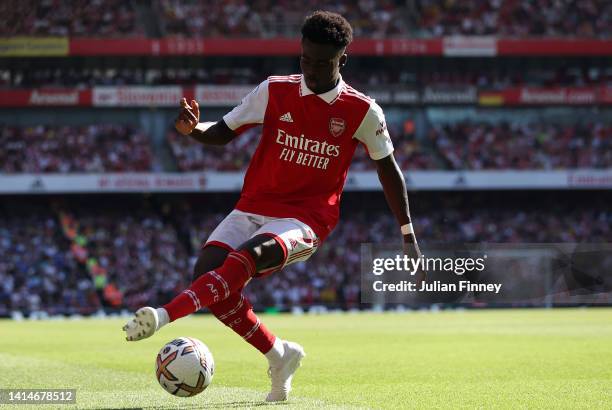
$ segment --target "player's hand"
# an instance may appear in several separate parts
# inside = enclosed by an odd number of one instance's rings
[[[419,259],[422,255],[415,237],[413,234],[403,235],[403,250],[405,255],[412,259]],[[415,273],[416,283],[418,288],[420,288],[422,282],[426,281],[427,277],[425,270],[421,269]]]
[[[191,105],[187,103],[187,99],[183,98],[180,100],[181,110],[175,121],[175,127],[178,132],[184,135],[189,135],[197,125],[199,122],[200,116],[199,107],[198,103],[194,100],[191,101]]]

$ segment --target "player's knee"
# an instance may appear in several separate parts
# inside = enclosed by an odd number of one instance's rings
[[[261,259],[263,253],[260,245],[247,245],[238,248],[238,251],[243,252],[245,251],[250,255],[256,266]]]
[[[283,249],[275,239],[265,235],[257,235],[246,242],[239,247],[238,250],[243,251],[247,251],[253,259],[257,271],[263,270],[278,265],[283,262],[284,254]]]
[[[192,278],[193,281],[197,280],[198,278],[206,273],[219,267],[223,264],[229,252],[228,250],[214,246],[208,246],[201,250],[194,266]]]

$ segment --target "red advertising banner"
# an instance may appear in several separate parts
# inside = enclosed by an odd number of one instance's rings
[[[200,39],[171,38],[155,39],[97,39],[77,38],[70,40],[70,46],[69,51],[71,56],[114,55],[148,55],[157,56],[180,55],[279,56],[296,56],[300,51],[300,39],[277,38],[273,39],[216,39],[212,38]],[[393,39],[385,40],[363,39],[356,39],[350,46],[349,50],[351,54],[356,55],[386,56],[391,55],[442,55],[442,39]]]
[[[21,107],[29,105],[29,99],[32,92],[31,90],[2,90],[0,93],[0,107]]]
[[[349,48],[351,55],[380,56],[413,56],[424,55],[454,57],[461,56],[486,57],[519,55],[524,56],[554,55],[567,56],[598,55],[598,56],[612,56],[612,40],[592,39],[541,38],[537,39],[512,39],[483,36],[451,36],[442,38],[420,39],[408,38],[380,39],[356,38]],[[128,39],[104,39],[74,38],[69,40],[69,56],[111,55],[146,55],[157,56],[180,55],[221,55],[244,56],[292,56],[298,54],[300,49],[299,38],[247,39],[205,38],[173,38],[151,39],[142,38]]]
[[[114,87],[110,87],[94,87],[92,101],[92,106],[174,106],[178,107],[179,101],[184,95],[182,86],[157,86],[153,87],[145,86],[130,86]]]
[[[197,99],[201,106],[218,107],[230,107],[239,104],[242,98],[253,89],[256,85],[205,85],[192,87],[170,86],[102,86],[84,90],[47,88],[36,89],[0,90],[0,107],[72,106],[95,107],[177,107],[181,98]],[[515,87],[497,91],[480,90],[472,86],[428,86],[421,89],[406,88],[366,89],[363,91],[382,104],[415,105],[464,105],[501,106],[612,105],[612,87],[605,85],[586,87]]]
[[[479,105],[490,106],[513,105],[517,106],[526,105],[587,105],[604,104],[611,103],[605,101],[602,97],[604,87],[600,88],[594,87],[552,87],[546,88],[524,87],[518,87],[492,92],[484,91],[479,94]]]
[[[0,91],[0,107],[15,107],[38,106],[92,106],[92,90],[62,89],[45,89],[32,89],[10,90],[4,90]]]
[[[420,55],[438,56],[442,54],[442,39],[390,39],[375,41],[370,40],[356,40],[356,44],[351,45],[349,50],[350,54],[363,55],[403,56]],[[362,46],[362,48],[357,47]]]
[[[606,39],[573,39],[569,38],[533,39],[507,39],[501,38],[497,40],[497,55],[511,56],[514,55],[537,55],[580,56],[608,56],[612,55],[612,40]]]
[[[600,92],[600,102],[603,104],[612,104],[612,85],[608,86],[605,85],[601,87]]]

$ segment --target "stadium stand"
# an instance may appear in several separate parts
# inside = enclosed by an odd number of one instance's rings
[[[261,136],[261,128],[253,128],[238,137],[231,143],[222,147],[206,147],[182,136],[173,130],[168,131],[167,139],[177,163],[179,171],[188,171],[214,170],[221,171],[238,171],[245,170]],[[400,126],[394,123],[390,132],[393,136],[398,164],[405,169],[433,169],[437,167],[436,158],[423,148],[421,142],[403,133]],[[359,171],[374,169],[374,164],[362,147],[358,146],[355,157],[352,163],[352,170]]]
[[[139,21],[131,2],[127,2],[120,0],[98,0],[94,1],[74,0],[69,2],[53,0],[33,0],[17,1],[9,0],[0,3],[0,14],[2,22],[0,26],[0,36],[38,36],[107,37],[144,36],[145,32],[144,27]]]
[[[545,124],[512,125],[507,123],[493,124],[474,124],[462,122],[446,125],[433,125],[427,133],[428,139],[423,141],[403,132],[397,123],[390,130],[394,143],[396,158],[402,169],[450,169],[454,170],[507,169],[562,169],[585,168],[610,168],[612,164],[612,127],[601,123],[564,126]],[[181,136],[173,131],[168,131],[167,138],[181,171],[213,170],[226,171],[236,171],[245,169],[260,137],[260,131],[252,129],[225,147],[206,147]],[[359,146],[351,170],[373,170],[375,165]]]
[[[353,1],[340,0],[324,2],[289,0],[277,1],[261,0],[250,2],[239,0],[220,2],[211,0],[199,1],[160,0],[149,2],[126,2],[110,0],[60,2],[51,0],[39,1],[3,1],[0,10],[3,20],[14,24],[0,24],[0,36],[28,35],[33,36],[114,37],[169,36],[192,37],[295,37],[304,16],[315,9],[323,8],[341,13],[351,22],[356,36],[376,38],[417,36],[469,35],[499,35],[513,37],[547,36],[554,37],[571,35],[586,38],[611,37],[612,27],[609,23],[612,10],[610,2],[601,0],[565,1],[541,0],[537,1],[515,0],[502,2],[495,0],[444,1],[440,0],[408,1]]]
[[[206,195],[186,202],[178,198],[154,199],[124,198],[106,204],[93,199],[74,204],[66,197],[53,200],[17,200],[21,207],[11,207],[3,200],[0,226],[0,311],[22,310],[27,312],[40,309],[55,313],[92,313],[103,306],[110,309],[136,308],[145,303],[165,303],[189,282],[195,258],[202,243],[226,213],[214,209],[230,207],[235,198]],[[424,249],[431,243],[506,243],[609,242],[612,238],[612,215],[608,206],[609,195],[588,193],[579,199],[565,193],[548,194],[506,193],[494,199],[485,193],[436,194],[411,195],[416,231]],[[348,308],[359,306],[360,243],[393,243],[398,241],[396,222],[384,206],[382,194],[355,193],[346,198],[342,221],[321,249],[306,263],[295,264],[264,280],[253,280],[246,289],[252,302],[260,309],[271,306],[282,309],[298,306],[324,305]],[[366,211],[359,206],[364,195],[369,195],[371,210]],[[530,196],[531,202],[526,205],[525,196]]]
[[[578,86],[606,84],[612,81],[612,69],[603,64],[596,62],[587,66],[582,66],[576,62],[548,67],[515,66],[509,68],[495,65],[485,68],[469,66],[460,71],[456,70],[454,64],[439,63],[434,71],[428,67],[406,61],[399,60],[397,64],[380,71],[380,67],[370,61],[359,59],[355,64],[351,62],[343,72],[344,79],[356,86],[388,87],[395,86],[411,87],[418,86],[462,86],[471,85],[486,89],[496,90],[514,86]],[[0,67],[0,86],[8,88],[61,87],[74,87],[85,88],[100,85],[152,85],[243,84],[256,85],[270,74],[268,67],[237,67],[227,64],[202,66],[203,61],[193,61],[194,66],[175,67],[171,65],[157,68],[127,67],[118,62],[117,67],[99,68],[84,67],[77,60],[69,67],[61,66],[51,60],[44,68],[22,66],[21,62],[8,63],[8,67]],[[291,72],[295,70],[294,64],[284,64],[276,68],[277,72]]]
[[[317,7],[340,11],[352,22],[356,37],[373,45],[366,54],[351,56],[342,76],[358,89],[374,94],[384,108],[398,163],[409,179],[413,171],[458,176],[457,181],[442,188],[432,183],[410,195],[417,237],[424,248],[431,243],[611,242],[610,185],[612,162],[612,72],[607,39],[612,36],[612,4],[608,1],[497,0],[439,1],[283,1],[107,0],[61,2],[56,0],[0,1],[0,38],[68,36],[67,49],[28,48],[30,40],[18,44],[33,55],[0,55],[0,177],[17,187],[21,177],[45,178],[59,172],[60,188],[34,183],[17,196],[5,185],[0,196],[0,317],[13,311],[84,314],[165,303],[190,281],[191,267],[202,242],[236,201],[237,187],[222,187],[227,194],[210,190],[208,176],[195,176],[185,193],[175,186],[130,185],[114,186],[108,173],[147,173],[151,181],[185,177],[186,173],[216,171],[240,174],[248,164],[262,130],[253,127],[225,147],[201,146],[171,129],[180,96],[207,95],[216,100],[201,108],[205,121],[217,119],[240,100],[235,86],[253,86],[271,74],[286,74],[300,71],[296,56],[247,50],[236,56],[197,48],[201,37],[214,46],[214,40],[280,40],[298,36],[303,15]],[[324,306],[347,308],[360,307],[359,244],[395,241],[398,228],[380,193],[360,189],[345,194],[343,217],[337,229],[310,261],[294,265],[264,281],[254,280],[246,289],[256,309]],[[497,185],[493,171],[543,171],[543,181],[559,170],[563,192],[540,189],[513,192]],[[376,178],[373,163],[359,146],[348,179],[358,170]],[[78,195],[65,194],[79,172],[97,175]],[[462,185],[463,171],[485,171],[485,183],[476,188]],[[524,86],[540,89],[535,99],[523,98]],[[546,43],[534,44],[543,39],[560,42],[552,55]],[[452,45],[453,35],[468,35],[466,44]],[[413,99],[395,99],[396,92],[413,91]],[[531,46],[524,55],[507,46]],[[112,55],[105,47],[119,39]],[[580,49],[585,39],[590,42],[583,55]],[[572,45],[570,56],[562,51]]]
[[[560,1],[542,0],[534,1],[522,0],[502,1],[490,0],[480,1],[476,0],[460,1],[425,0],[417,3],[419,31],[424,34],[437,36],[446,35],[499,35],[519,37],[546,36],[609,37],[612,33],[612,28],[609,23],[612,7],[609,2],[593,0],[581,1]]]
[[[9,173],[40,173],[53,172],[60,173],[83,172],[103,172],[148,171],[152,170],[153,158],[149,137],[132,127],[107,124],[98,124],[81,127],[65,126],[48,126],[44,125],[28,127],[0,126],[0,172]]]
[[[524,125],[520,124],[514,125],[509,123],[491,124],[473,124],[466,121],[442,126],[436,126],[431,129],[428,136],[437,151],[444,159],[446,169],[561,169],[584,168],[612,168],[612,126],[603,124],[577,124],[570,126],[537,123]]]
[[[527,124],[458,122],[449,124],[433,124],[426,132],[427,138],[419,139],[403,130],[401,124],[393,123],[389,125],[394,144],[397,162],[404,170],[439,170],[533,169],[604,169],[612,167],[612,125],[601,123],[562,125],[537,123]],[[134,127],[98,124],[82,127],[60,126],[0,127],[0,172],[13,173],[139,172],[152,171],[158,162],[153,154],[152,143],[148,136]],[[254,127],[224,147],[204,146],[171,130],[165,133],[176,169],[180,171],[245,171],[262,131]],[[355,171],[374,170],[374,164],[367,156],[364,149],[359,145],[351,169]]]
[[[183,85],[206,84],[255,84],[263,75],[248,67],[242,68],[225,67],[207,68],[176,68],[172,67],[158,68],[131,68],[127,67],[109,68],[91,68],[79,67],[77,63],[70,68],[54,67],[52,62],[46,68],[33,68],[29,67],[0,69],[0,86],[9,87],[74,87],[85,88],[97,85],[159,85],[174,84]]]
[[[582,37],[609,37],[612,32],[609,22],[611,7],[609,2],[592,0],[582,2],[542,0],[537,2],[519,0],[505,2],[493,1],[450,1],[430,0],[415,2],[333,1],[322,5],[318,2],[286,1],[279,2],[257,1],[250,8],[247,2],[232,2],[222,5],[214,1],[198,2],[180,2],[167,0],[161,2],[163,27],[168,35],[179,35],[188,37],[224,35],[258,37],[293,36],[305,14],[317,8],[323,7],[343,14],[352,22],[356,36],[380,37],[418,35],[425,36],[464,35],[549,36],[564,36],[568,33]],[[548,12],[544,14],[537,12],[544,9]]]

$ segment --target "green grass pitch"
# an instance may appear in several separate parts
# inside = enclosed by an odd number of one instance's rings
[[[435,313],[383,313],[311,315],[262,315],[263,321],[280,336],[304,344],[307,356],[294,381],[294,389],[289,403],[271,406],[275,408],[391,408],[550,408],[585,409],[612,408],[612,309],[561,309],[556,310],[512,310],[450,311]],[[166,327],[150,339],[130,344],[123,339],[122,319],[92,319],[34,322],[0,321],[0,388],[77,388],[77,404],[58,408],[201,408],[208,409],[269,407],[262,402],[269,386],[264,358],[211,316],[201,315],[180,320]],[[163,344],[177,336],[191,336],[203,340],[212,350],[216,363],[216,372],[212,385],[201,395],[191,398],[175,398],[161,389],[154,377],[155,356]],[[4,406],[25,409],[35,406]]]

